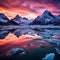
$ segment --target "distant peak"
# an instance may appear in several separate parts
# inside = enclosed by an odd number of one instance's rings
[[[0,16],[5,16],[5,14],[4,13],[0,13]]]
[[[29,19],[25,17],[23,19],[27,20]]]
[[[45,10],[43,14],[46,14],[51,12],[47,10]]]
[[[4,19],[9,20],[7,17],[7,15],[6,17],[4,13],[0,13],[0,17]]]
[[[21,18],[19,15],[16,15],[16,17],[20,17]]]
[[[53,17],[54,17],[53,14],[49,13],[51,12],[47,10],[46,9],[42,15],[46,16],[47,15]]]
[[[45,10],[45,12],[49,12],[51,11]]]
[[[18,15],[17,15],[13,18],[15,19],[22,18]]]

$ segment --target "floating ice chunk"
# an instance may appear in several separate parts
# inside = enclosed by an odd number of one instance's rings
[[[47,54],[42,60],[54,60],[55,54],[53,53],[49,53],[51,54]]]
[[[22,48],[14,48],[10,50],[10,52],[12,55],[19,54],[24,54],[25,52],[26,51]]]

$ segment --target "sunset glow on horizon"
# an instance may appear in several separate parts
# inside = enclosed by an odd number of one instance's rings
[[[48,10],[52,13],[56,15],[60,15],[60,3],[59,5],[60,1],[58,0],[9,0],[3,1],[5,0],[0,0],[0,13],[4,13],[8,18],[12,18],[16,16],[17,14],[23,17],[31,18],[32,19],[38,16],[39,15],[40,15],[46,10]]]

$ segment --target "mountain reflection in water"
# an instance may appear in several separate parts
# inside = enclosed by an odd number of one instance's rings
[[[32,50],[30,49],[38,49],[41,48],[39,49],[43,48],[47,48],[52,47],[57,48],[55,47],[60,46],[60,30],[58,29],[54,30],[56,29],[31,29],[27,28],[29,29],[24,28],[26,29],[19,28],[17,29],[7,29],[3,30],[5,29],[0,30],[0,56],[4,56],[4,55],[8,56],[11,55],[10,50],[14,48],[24,48],[26,51],[31,52]]]

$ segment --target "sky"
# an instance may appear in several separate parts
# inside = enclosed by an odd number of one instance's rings
[[[17,14],[23,17],[26,17],[32,19],[38,16],[39,15],[41,15],[45,10],[49,10],[52,14],[59,15],[60,15],[60,0],[0,0],[0,13],[3,13],[10,18],[12,18],[16,16]]]

